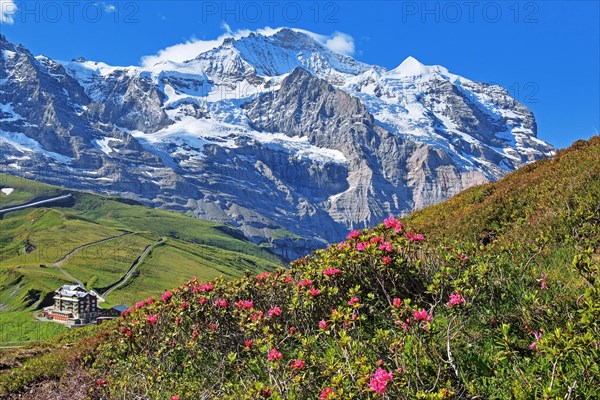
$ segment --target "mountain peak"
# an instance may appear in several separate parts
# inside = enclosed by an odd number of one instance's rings
[[[418,76],[425,75],[431,72],[431,69],[420,62],[416,58],[409,56],[397,67],[390,71],[393,75],[410,76]]]

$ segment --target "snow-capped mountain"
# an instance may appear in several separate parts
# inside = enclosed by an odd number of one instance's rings
[[[269,245],[278,253],[290,259],[342,237],[348,228],[372,224],[390,214],[403,214],[442,200],[470,186],[498,178],[529,162],[553,154],[553,147],[536,138],[536,123],[533,114],[500,86],[470,81],[439,66],[425,66],[410,56],[393,70],[363,63],[331,51],[308,32],[282,28],[267,34],[252,33],[242,37],[225,39],[221,44],[184,62],[164,61],[147,67],[116,67],[80,59],[60,63],[43,56],[34,57],[26,48],[12,44],[0,35],[0,163],[5,171],[56,184],[131,197],[143,203],[186,212],[202,218],[225,222],[239,228],[250,240]]]

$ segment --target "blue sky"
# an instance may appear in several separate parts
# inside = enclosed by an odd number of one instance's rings
[[[339,39],[339,47],[361,61],[393,68],[410,55],[427,65],[441,64],[452,72],[474,80],[501,84],[517,99],[534,111],[538,122],[538,136],[558,147],[565,147],[576,139],[587,138],[600,131],[600,1],[370,1],[260,1],[238,2],[210,1],[38,1],[0,0],[3,11],[0,28],[9,40],[25,45],[35,54],[42,54],[63,61],[79,56],[116,65],[139,65],[143,56],[154,55],[162,49],[187,41],[215,39],[224,33],[227,25],[232,31],[285,26],[301,28]]]

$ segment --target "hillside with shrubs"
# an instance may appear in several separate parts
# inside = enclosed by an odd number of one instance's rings
[[[164,291],[161,297],[142,299],[114,323],[78,334],[71,348],[85,341],[87,350],[78,353],[52,376],[42,372],[42,356],[49,364],[63,347],[46,344],[48,349],[23,361],[20,367],[0,375],[6,393],[20,393],[48,380],[67,381],[75,368],[88,376],[84,387],[88,397],[116,399],[414,399],[513,399],[598,399],[600,377],[600,136],[586,142],[580,141],[550,159],[539,161],[504,177],[501,181],[469,189],[448,201],[400,219],[391,216],[374,229],[350,232],[345,240],[274,271],[226,282],[219,278],[206,283],[194,278],[184,285]]]

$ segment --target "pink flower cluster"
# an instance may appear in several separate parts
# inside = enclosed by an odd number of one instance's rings
[[[216,300],[214,304],[219,307],[226,308],[228,305],[228,303],[226,299],[224,299],[220,298]]]
[[[315,297],[320,295],[321,293],[322,292],[318,289],[313,287],[307,292],[312,296]]]
[[[414,310],[413,314],[413,318],[416,320],[421,321],[430,322],[432,321],[432,317],[426,310],[422,309],[418,310]]]
[[[340,242],[339,244],[338,242],[337,248],[340,250],[344,248],[351,248],[351,246],[346,242]]]
[[[254,306],[252,301],[248,300],[240,300],[234,303],[235,308],[236,307],[239,308],[243,308],[252,309]]]
[[[269,272],[265,272],[256,276],[256,279],[260,281],[262,280],[266,280],[270,275],[270,273]]]
[[[290,366],[292,369],[296,369],[303,370],[305,367],[303,360],[299,359],[295,360],[293,360],[290,364]]]
[[[358,230],[352,230],[348,235],[346,239],[349,240],[354,239],[360,236],[361,232]]]
[[[401,299],[399,298],[394,298],[393,301],[393,306],[396,307],[401,307],[403,303]]]
[[[282,358],[282,354],[276,349],[271,349],[268,354],[267,359],[267,360],[272,362],[275,361],[279,360]]]
[[[423,241],[424,240],[424,236],[421,234],[415,234],[407,232],[406,231],[405,236],[411,242]]]
[[[371,390],[375,391],[376,393],[381,394],[385,393],[388,383],[393,377],[392,373],[386,371],[380,367],[376,371],[373,377],[371,378],[369,386]]]
[[[353,297],[348,303],[348,305],[352,306],[353,305],[358,303],[359,302],[359,298],[357,297]]]
[[[397,233],[403,229],[403,226],[401,222],[393,217],[392,215],[384,220],[385,227],[389,229],[392,228],[395,230],[396,234]]]
[[[319,323],[319,327],[323,330],[326,330],[328,326],[325,320],[321,320]]]
[[[148,315],[146,319],[147,322],[153,325],[156,324],[158,317],[158,315]]]
[[[320,395],[320,400],[326,400],[330,398],[331,396],[335,395],[335,392],[329,387],[327,387],[323,389]]]
[[[341,274],[341,270],[334,268],[331,267],[324,270],[323,269],[323,274],[327,276],[334,276],[340,274]]]
[[[161,297],[164,303],[165,302],[167,302],[172,296],[172,294],[168,289]]]
[[[309,279],[305,279],[305,280],[300,281],[297,286],[300,288],[306,286],[312,286],[313,282],[313,281]]]
[[[464,303],[465,301],[463,297],[460,293],[454,293],[450,294],[450,299],[446,304],[446,306],[450,308],[451,307],[459,305]]]
[[[394,251],[393,250],[393,248],[390,242],[384,241],[379,245],[379,249],[383,251],[390,252]]]
[[[271,317],[276,316],[280,316],[282,315],[282,311],[280,307],[276,306],[275,307],[271,309],[268,311],[268,315]]]
[[[200,292],[209,292],[213,290],[214,288],[213,284],[209,282],[207,283],[206,283],[198,285],[198,289],[196,289]]]

